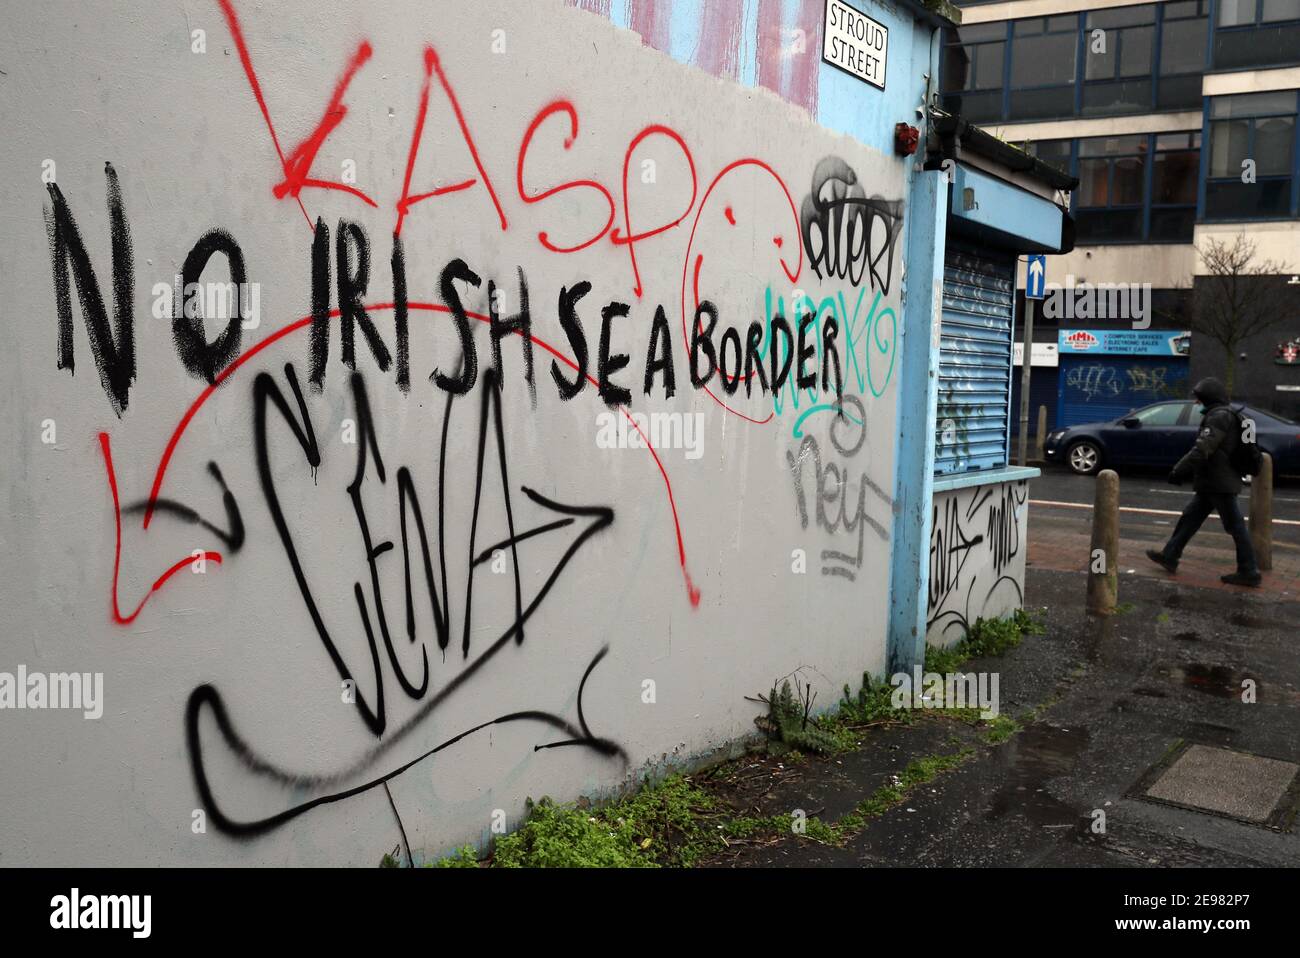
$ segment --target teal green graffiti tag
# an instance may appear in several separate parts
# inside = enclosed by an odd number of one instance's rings
[[[876,398],[882,397],[891,382],[897,355],[897,314],[892,307],[881,308],[882,293],[877,290],[865,319],[859,316],[866,291],[860,290],[850,316],[843,291],[815,302],[807,293],[791,301],[794,317],[789,321],[797,333],[799,321],[809,314],[813,316],[817,334],[815,341],[817,365],[821,363],[823,318],[829,311],[842,331],[846,390],[855,382],[858,392],[868,391]],[[818,389],[798,390],[791,377],[772,397],[775,416],[782,416],[787,405],[799,411],[803,399],[814,404],[801,412],[795,421],[792,432],[795,438],[802,438],[804,421],[818,412],[842,413],[840,404],[819,402]],[[770,286],[765,289],[765,311],[766,333],[759,355],[765,359],[772,340],[772,321],[775,315],[785,315],[784,297],[777,295],[773,306],[774,292]],[[856,424],[861,424],[856,417],[844,410],[844,415]]]

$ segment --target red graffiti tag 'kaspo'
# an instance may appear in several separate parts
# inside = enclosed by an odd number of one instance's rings
[[[581,251],[608,237],[609,242],[627,247],[634,294],[639,298],[643,292],[636,251],[636,244],[678,227],[694,209],[698,194],[698,180],[693,155],[683,136],[666,124],[648,124],[630,139],[625,151],[618,204],[608,186],[594,179],[580,179],[530,190],[526,183],[525,168],[535,134],[552,118],[567,120],[568,131],[561,147],[566,151],[573,147],[580,129],[579,109],[568,99],[557,99],[538,110],[525,128],[515,160],[515,189],[521,201],[530,206],[571,191],[591,191],[600,197],[607,211],[603,222],[593,220],[591,236],[566,246],[553,242],[547,228],[538,229],[537,241],[546,251],[563,254]],[[488,195],[502,230],[509,230],[509,219],[452,84],[433,45],[425,47],[419,104],[414,121],[401,195],[395,202],[394,233],[400,235],[406,216],[421,202],[481,185]],[[220,0],[244,70],[283,168],[284,178],[272,188],[277,199],[291,197],[299,204],[309,225],[313,222],[300,197],[304,189],[339,190],[373,207],[379,206],[369,193],[350,185],[311,176],[311,168],[316,155],[348,114],[344,99],[349,85],[374,53],[368,41],[362,41],[344,68],[316,128],[290,154],[284,154],[238,19],[229,0]],[[679,215],[666,223],[633,227],[627,175],[637,148],[653,135],[671,140],[682,154],[690,173],[689,196],[683,185],[683,206]],[[412,192],[412,178],[423,135],[434,78],[455,117],[458,129],[477,175],[425,192]],[[622,229],[613,225],[618,210],[622,212]]]

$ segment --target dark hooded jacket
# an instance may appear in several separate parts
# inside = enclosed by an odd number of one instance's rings
[[[1214,378],[1205,378],[1196,384],[1192,394],[1203,405],[1205,410],[1194,446],[1175,466],[1171,473],[1171,479],[1180,482],[1192,477],[1194,491],[1212,494],[1236,494],[1241,491],[1242,478],[1231,465],[1231,456],[1241,438],[1241,425],[1237,414],[1230,408],[1228,394],[1223,384]]]

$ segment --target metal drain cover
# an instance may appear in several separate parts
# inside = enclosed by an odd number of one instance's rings
[[[1190,809],[1208,812],[1256,824],[1281,825],[1290,805],[1286,800],[1300,769],[1296,763],[1219,748],[1195,744],[1187,746],[1143,793],[1144,797]]]

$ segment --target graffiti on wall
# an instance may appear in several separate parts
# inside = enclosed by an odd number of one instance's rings
[[[1024,480],[935,493],[929,554],[929,581],[927,601],[927,640],[945,646],[963,638],[977,619],[1000,617],[1022,604],[1025,561],[1024,521],[1028,495],[1027,484]]]
[[[1071,363],[1065,377],[1065,386],[1070,392],[1086,401],[1106,402],[1119,400],[1122,395],[1137,404],[1177,398],[1185,395],[1186,366],[1170,367],[1166,365],[1138,364],[1127,361],[1117,364],[1100,361],[1086,364]]]
[[[528,77],[529,101],[496,98],[492,78],[444,37],[423,43],[405,72],[382,76],[406,91],[382,161],[358,169],[351,157],[374,150],[375,117],[395,112],[365,99],[377,72],[408,54],[373,36],[348,36],[313,108],[283,117],[290,79],[276,58],[275,18],[232,0],[212,0],[229,58],[221,96],[248,135],[239,155],[263,176],[241,181],[239,197],[189,228],[161,219],[136,157],[120,152],[47,181],[40,201],[46,244],[29,288],[48,321],[25,328],[58,372],[40,400],[78,411],[111,533],[106,549],[69,573],[86,584],[85,622],[108,619],[110,639],[134,639],[165,626],[184,638],[172,653],[195,675],[175,723],[189,766],[177,775],[218,833],[243,838],[270,834],[307,813],[387,793],[417,767],[436,783],[465,778],[466,748],[488,751],[507,727],[528,727],[531,744],[511,774],[553,755],[589,754],[586,777],[615,782],[661,748],[610,704],[642,663],[618,616],[652,630],[653,614],[695,655],[725,619],[746,633],[742,575],[722,580],[721,568],[755,560],[725,546],[725,485],[749,482],[760,508],[796,497],[754,547],[787,556],[791,535],[815,534],[823,573],[859,590],[844,607],[882,599],[890,540],[894,378],[899,336],[902,166],[795,127],[815,145],[768,155],[711,138],[690,100],[610,130],[629,111],[557,73]],[[348,706],[348,722],[308,760],[295,753],[284,703],[307,700],[323,686]],[[702,466],[674,459],[644,434],[645,409],[703,416]],[[202,657],[218,633],[232,654],[254,654],[283,686],[276,702],[258,701],[258,665],[234,679]],[[613,411],[643,451],[615,462],[574,425]],[[265,634],[223,627],[255,608]],[[178,623],[177,610],[218,601],[234,604]],[[642,71],[661,69],[656,53],[634,50]]]

